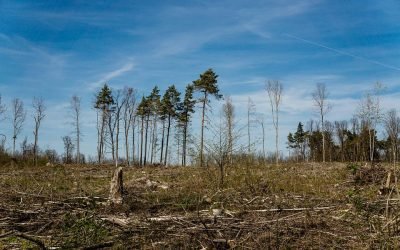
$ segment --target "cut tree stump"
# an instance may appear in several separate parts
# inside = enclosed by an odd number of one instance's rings
[[[123,200],[123,174],[122,167],[120,167],[116,169],[112,178],[110,188],[110,196],[109,198],[111,203],[116,204],[122,204]]]

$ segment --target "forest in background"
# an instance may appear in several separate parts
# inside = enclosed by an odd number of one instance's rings
[[[383,161],[396,163],[398,152],[398,144],[400,129],[400,119],[395,108],[388,110],[383,110],[380,105],[384,86],[378,82],[361,99],[356,112],[350,120],[328,121],[326,117],[333,107],[329,98],[329,91],[324,83],[317,83],[315,89],[310,92],[318,118],[305,123],[299,122],[295,131],[288,133],[286,142],[279,141],[279,123],[282,100],[283,84],[276,80],[266,81],[265,92],[270,105],[270,119],[274,129],[275,136],[266,138],[266,119],[257,117],[254,104],[249,97],[245,125],[239,124],[236,118],[235,107],[231,97],[222,95],[218,87],[218,76],[212,69],[208,69],[182,91],[171,85],[162,93],[156,85],[148,95],[139,96],[137,90],[131,87],[120,89],[112,89],[106,84],[96,93],[93,102],[93,107],[96,114],[96,128],[97,134],[96,157],[87,157],[81,151],[80,143],[82,135],[81,96],[71,96],[68,118],[73,134],[62,137],[65,152],[57,152],[51,149],[41,150],[39,144],[41,123],[46,121],[46,107],[44,98],[34,98],[32,103],[34,124],[34,142],[28,142],[27,137],[21,141],[20,134],[28,117],[24,103],[18,98],[14,98],[10,106],[0,103],[0,114],[3,118],[7,115],[7,123],[12,125],[12,135],[10,139],[1,133],[0,150],[2,163],[29,162],[35,164],[75,163],[122,164],[127,166],[138,165],[171,165],[194,166],[215,165],[220,167],[231,165],[234,160],[249,157],[260,162],[296,161],[317,162],[344,162]],[[212,108],[217,100],[224,103],[216,116]],[[266,151],[266,140],[274,141],[275,147],[274,152]],[[284,144],[288,150],[288,156],[282,153],[280,144]],[[199,111],[201,120],[194,120],[192,115]],[[12,149],[5,148],[7,139],[12,141]],[[254,130],[256,126],[260,128],[261,136]]]

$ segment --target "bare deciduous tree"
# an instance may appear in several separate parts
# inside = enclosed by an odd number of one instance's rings
[[[12,116],[13,136],[13,157],[15,157],[15,152],[16,142],[17,136],[21,133],[23,124],[25,120],[26,116],[26,112],[24,110],[23,103],[20,99],[16,98],[12,100],[12,107],[11,105]]]
[[[253,101],[252,101],[250,97],[248,97],[247,114],[247,125],[248,143],[248,153],[250,156],[251,150],[251,134],[250,132],[253,121],[253,117],[255,112],[255,105]]]
[[[223,106],[219,118],[219,123],[210,123],[210,131],[212,134],[212,140],[207,140],[205,146],[206,146],[207,154],[211,161],[218,166],[220,174],[219,175],[219,189],[223,188],[224,182],[224,178],[226,170],[226,167],[232,164],[232,156],[241,150],[238,144],[238,140],[240,139],[240,131],[235,131],[234,111],[234,107],[232,103],[231,104],[228,97],[226,102]]]
[[[372,163],[374,159],[375,145],[375,137],[376,129],[377,125],[381,122],[382,118],[380,103],[380,93],[384,87],[381,83],[377,82],[374,86],[373,90],[367,93],[363,99],[361,100],[358,112],[358,115],[363,122],[365,122],[368,127],[369,139],[369,153],[370,160]]]
[[[342,120],[344,121],[335,121],[334,125],[335,125],[336,133],[340,146],[341,160],[343,163],[344,159],[344,145],[346,138],[346,132],[348,128],[348,124],[346,120]]]
[[[73,151],[75,146],[70,136],[65,136],[61,138],[63,139],[65,153],[64,158],[64,163],[71,163],[73,158]]]
[[[72,123],[74,127],[74,133],[76,136],[76,146],[77,150],[76,159],[77,164],[81,164],[80,144],[80,138],[81,134],[80,125],[81,103],[81,98],[76,95],[73,95],[71,99],[70,105],[71,105],[72,116],[73,120]]]
[[[2,97],[0,94],[0,121],[4,120],[5,119],[4,115],[7,110],[5,104],[1,104],[3,103],[2,101]]]
[[[396,168],[396,164],[398,147],[398,143],[400,131],[400,118],[397,114],[397,112],[394,108],[387,113],[384,121],[385,129],[390,141],[392,154],[392,158],[394,169]]]
[[[33,132],[34,136],[34,145],[33,149],[34,155],[34,163],[36,167],[37,165],[38,144],[39,130],[41,123],[45,116],[45,113],[46,107],[45,107],[43,98],[36,98],[36,96],[33,100],[34,116],[35,127]]]
[[[322,134],[322,150],[323,162],[325,162],[325,156],[326,155],[325,148],[325,125],[324,120],[325,116],[331,109],[331,105],[327,102],[328,94],[326,87],[324,83],[318,83],[317,82],[315,91],[312,93],[312,97],[314,101],[314,104],[320,117]]]
[[[265,140],[265,127],[264,114],[263,116],[262,114],[258,117],[257,122],[260,123],[262,131],[262,148],[263,158],[265,161],[266,157]]]
[[[2,97],[0,94],[0,121],[2,121],[6,118],[4,114],[5,114],[6,110],[6,106],[3,104],[2,103]],[[0,151],[3,153],[5,151],[6,135],[5,135],[1,133],[0,134],[1,138],[2,137],[0,141]]]
[[[136,105],[136,91],[132,88],[125,88],[123,93],[124,97],[123,117],[124,127],[125,146],[126,154],[126,158],[127,166],[130,166],[129,143],[129,133],[131,126],[134,128],[134,124],[133,125],[134,120]],[[134,138],[134,129],[133,129],[132,133]],[[132,145],[133,149],[133,153],[134,151],[134,145]]]
[[[273,124],[275,129],[275,144],[276,148],[275,159],[276,164],[280,163],[279,162],[279,117],[280,105],[282,100],[281,99],[283,88],[283,87],[282,83],[277,80],[271,80],[273,81],[268,81],[268,82],[265,87],[268,93],[271,108]]]
[[[115,166],[118,167],[119,159],[119,141],[120,129],[121,113],[123,108],[128,100],[122,96],[122,92],[121,90],[117,90],[114,97],[115,103],[115,108],[113,111],[113,115],[112,126],[110,126],[110,136],[115,134],[115,144],[113,138],[112,140],[113,146],[112,144],[113,157],[115,162]],[[111,131],[112,129],[113,131],[112,133]]]
[[[227,133],[226,137],[227,141],[227,150],[228,156],[227,154],[229,164],[232,164],[233,159],[233,140],[234,134],[233,136],[234,124],[234,108],[231,97],[228,96],[226,99],[225,104],[223,104],[223,113],[225,122],[225,126]]]

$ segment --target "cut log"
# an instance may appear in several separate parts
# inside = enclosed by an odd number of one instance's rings
[[[116,204],[122,204],[123,200],[123,174],[122,167],[120,167],[115,170],[113,177],[111,181],[110,190],[110,196],[109,198],[111,203]]]

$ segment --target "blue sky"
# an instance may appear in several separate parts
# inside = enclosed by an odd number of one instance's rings
[[[233,0],[213,1],[18,1],[0,0],[0,92],[5,103],[9,105],[13,97],[21,98],[29,111],[21,140],[26,135],[29,140],[33,140],[31,106],[33,96],[43,96],[48,107],[39,143],[42,148],[56,148],[59,152],[63,151],[61,137],[72,132],[67,113],[70,98],[74,93],[82,97],[84,142],[82,146],[85,153],[94,154],[96,145],[95,122],[95,113],[91,108],[94,94],[105,81],[115,89],[130,85],[146,95],[156,83],[163,91],[169,84],[175,84],[182,92],[186,84],[198,78],[199,74],[211,67],[220,75],[219,83],[222,94],[231,96],[236,107],[238,120],[243,123],[248,97],[252,98],[258,112],[264,114],[268,128],[268,149],[273,143],[273,137],[270,111],[264,86],[267,79],[281,80],[285,89],[283,99],[281,119],[282,124],[281,143],[283,149],[288,131],[295,129],[298,122],[316,118],[310,95],[316,82],[324,82],[328,88],[333,108],[327,118],[331,120],[349,119],[354,113],[360,97],[378,80],[387,87],[382,99],[384,109],[397,108],[400,103],[400,4],[397,0],[375,1],[282,0],[244,1]],[[5,120],[0,123],[0,130],[10,135],[11,121]],[[255,128],[255,139],[261,133]]]

